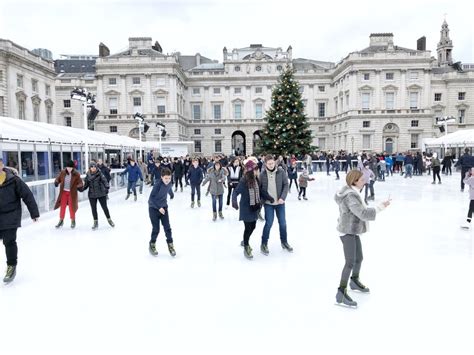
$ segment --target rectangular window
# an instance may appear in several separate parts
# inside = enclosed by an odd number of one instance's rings
[[[133,97],[133,106],[136,107],[140,108],[141,106],[141,97]]]
[[[192,90],[192,94],[198,96],[196,95],[200,95],[200,88],[193,88]]]
[[[241,88],[240,87],[236,87],[235,89],[234,87],[234,94],[237,95],[241,94]]]
[[[201,129],[194,129],[194,135],[201,135]]]
[[[215,143],[215,151],[216,153],[221,152],[222,152],[222,141],[220,140],[216,140]]]
[[[23,75],[17,74],[17,87],[22,88],[23,88]]]
[[[370,121],[363,121],[363,128],[370,128]]]
[[[64,118],[65,122],[65,126],[72,127],[72,121],[71,117],[66,117]]]
[[[65,108],[70,108],[71,106],[71,100],[63,100],[64,109]]]
[[[325,103],[318,103],[318,117],[325,117],[326,115],[325,108],[325,106],[326,108]]]
[[[319,126],[318,128],[318,132],[325,132],[325,126]]]
[[[262,94],[263,90],[263,88],[261,87],[256,87],[255,89],[255,93],[258,94]]]
[[[109,129],[110,133],[117,133],[118,129],[117,131],[117,126],[109,126]]]
[[[394,78],[394,73],[392,72],[388,72],[390,73],[386,73],[386,80],[393,80]]]
[[[465,109],[460,109],[458,112],[459,122],[460,124],[464,124],[465,122]]]
[[[46,96],[50,96],[51,94],[50,85],[47,85],[46,83],[45,88],[45,94]]]
[[[221,93],[221,88],[213,88],[213,94],[216,95],[220,95]]]
[[[164,77],[158,77],[157,80],[157,86],[165,86],[166,82]]]
[[[369,110],[370,108],[370,93],[362,93],[362,110]]]
[[[166,98],[164,97],[157,97],[157,113],[161,115],[165,114],[166,112]]]
[[[109,78],[108,81],[109,85],[112,86],[117,85],[117,79],[115,78]]]
[[[465,100],[465,92],[458,92],[458,100]]]
[[[220,129],[215,129],[215,133],[216,135],[220,135],[221,133],[221,129],[219,128]]]
[[[133,77],[132,80],[133,85],[140,85],[141,82],[140,77]]]
[[[193,104],[192,107],[192,118],[195,120],[200,120],[201,118],[201,105],[199,104]]]
[[[242,105],[239,103],[235,103],[234,106],[234,118],[239,119],[243,118],[242,117]]]
[[[417,109],[418,107],[418,92],[410,92],[410,109]]]
[[[395,109],[394,108],[395,93],[391,92],[387,92],[385,97],[386,101],[386,109],[391,110]]]
[[[325,86],[318,86],[318,91],[321,92],[325,92]]]
[[[441,93],[435,93],[434,96],[434,101],[441,101],[442,95]]]
[[[34,121],[38,122],[40,120],[39,116],[39,112],[40,106],[38,104],[34,104],[33,107],[33,117]]]
[[[363,75],[363,79],[364,81],[368,81],[370,78],[370,74],[368,73],[364,73]]]
[[[363,142],[363,149],[371,149],[371,135],[365,134],[363,136],[362,134]]]
[[[201,153],[201,141],[199,140],[195,140],[194,143],[194,152],[197,153]]]
[[[413,150],[414,149],[418,148],[419,134],[411,134],[411,144],[410,146]]]
[[[417,80],[418,78],[418,72],[416,71],[410,71],[410,80]]]
[[[32,79],[32,91],[36,93],[37,91],[38,93],[38,81],[34,79]]]
[[[419,123],[419,121],[417,120],[411,120],[411,127],[418,127]]]
[[[350,109],[349,108],[349,94],[346,94],[346,110]]]
[[[338,113],[338,98],[335,98],[335,112]]]
[[[46,113],[47,119],[47,123],[52,123],[52,106],[48,105],[47,107],[46,105]],[[1,107],[0,110],[1,112]]]
[[[114,115],[118,113],[118,98],[116,97],[109,97],[109,106],[110,114]]]
[[[221,114],[222,108],[221,104],[214,104],[213,107],[213,118],[216,119],[221,119]]]
[[[260,119],[261,118],[263,117],[263,104],[261,103],[257,103],[255,106],[255,117]]]
[[[25,101],[23,100],[18,100],[18,118],[24,120],[25,118]]]
[[[326,140],[325,138],[319,138],[318,141],[319,149],[321,150],[325,150]]]

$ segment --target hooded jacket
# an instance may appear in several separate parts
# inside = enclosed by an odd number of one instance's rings
[[[349,186],[345,185],[334,197],[336,202],[339,206],[339,210],[340,214],[338,220],[337,230],[342,233],[345,234],[359,235],[368,231],[368,221],[373,221],[376,217],[377,209],[375,208],[367,207],[363,202],[359,193]]]

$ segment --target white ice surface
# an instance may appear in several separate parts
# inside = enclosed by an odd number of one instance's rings
[[[335,295],[344,261],[339,234],[335,229],[338,210],[332,196],[343,183],[345,174],[337,181],[318,172],[308,188],[309,201],[298,201],[295,191],[287,198],[287,218],[289,241],[296,251],[291,255],[280,248],[276,218],[269,243],[270,255],[266,257],[258,252],[263,223],[259,222],[251,240],[254,251],[254,261],[245,260],[240,245],[243,229],[236,210],[224,209],[225,221],[211,222],[211,197],[204,197],[201,209],[189,207],[189,187],[170,202],[170,213],[177,258],[169,257],[163,233],[159,235],[159,256],[155,258],[148,254],[148,241],[151,228],[147,207],[148,188],[137,202],[124,201],[124,191],[113,194],[108,204],[117,228],[110,228],[99,208],[99,231],[91,231],[92,217],[88,203],[79,205],[76,230],[70,230],[68,218],[63,229],[56,231],[57,212],[45,214],[36,225],[28,222],[18,231],[19,263],[17,277],[11,285],[0,285],[0,355],[32,354],[316,354],[473,354],[473,235],[459,228],[467,213],[468,193],[459,192],[459,173],[443,179],[443,185],[430,185],[431,177],[416,177],[406,180],[396,175],[376,184],[376,203],[390,194],[394,203],[371,224],[369,233],[361,237],[365,256],[360,279],[371,288],[372,294],[351,294],[359,304],[358,310],[335,306]],[[5,258],[2,250],[0,260],[4,264]]]

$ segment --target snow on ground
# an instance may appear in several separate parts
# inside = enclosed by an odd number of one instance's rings
[[[431,177],[414,177],[408,180],[396,175],[376,184],[376,204],[391,195],[394,203],[370,225],[370,232],[362,237],[364,256],[361,279],[371,290],[371,294],[350,293],[359,304],[358,310],[335,306],[335,295],[344,261],[339,234],[335,229],[338,211],[332,195],[344,184],[345,173],[338,182],[324,173],[317,173],[308,188],[309,201],[298,201],[294,190],[287,199],[287,218],[289,241],[296,251],[291,255],[280,248],[276,218],[269,244],[270,254],[267,258],[258,251],[263,223],[259,222],[251,240],[255,260],[247,261],[239,244],[244,230],[236,210],[224,209],[225,220],[212,222],[211,199],[203,196],[203,206],[199,209],[189,207],[190,189],[186,188],[170,202],[170,213],[177,254],[175,259],[169,256],[163,233],[158,238],[159,257],[154,258],[147,252],[150,228],[147,205],[148,188],[137,202],[124,201],[124,191],[111,194],[109,205],[116,229],[110,228],[99,208],[99,231],[91,231],[92,217],[88,203],[81,203],[77,216],[78,227],[71,231],[67,218],[64,229],[56,230],[58,211],[43,215],[37,224],[27,222],[19,231],[19,264],[15,281],[10,285],[0,285],[0,330],[1,354],[221,354],[418,354],[473,354],[473,290],[472,233],[460,230],[468,209],[468,193],[459,192],[459,173],[443,179],[443,185],[430,185]]]

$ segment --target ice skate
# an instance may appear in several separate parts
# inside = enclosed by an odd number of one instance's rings
[[[216,221],[217,217],[217,213],[215,212],[213,212],[213,219],[211,220]]]
[[[62,220],[61,218],[58,223],[55,227],[57,229],[61,228],[63,226],[64,222],[63,218]]]
[[[201,203],[199,199],[197,202],[197,206],[200,207],[201,207]]]
[[[261,253],[264,255],[268,256],[269,254],[269,252],[268,245],[264,243],[262,243],[261,246]]]
[[[357,307],[357,302],[353,301],[349,295],[347,294],[347,290],[346,288],[342,289],[339,288],[337,293],[336,296],[336,301],[338,305],[341,305],[341,303],[346,306],[353,307]]]
[[[171,256],[175,257],[176,255],[176,251],[175,251],[173,243],[168,243],[168,249]]]
[[[194,208],[195,204],[193,200],[191,203],[191,208]]]
[[[149,251],[151,255],[156,256],[158,255],[158,252],[157,252],[155,243],[150,243],[149,246]]]
[[[92,230],[97,230],[98,228],[98,221],[96,220],[94,220],[92,228]]]
[[[252,248],[248,245],[246,246],[244,246],[244,256],[248,259],[252,259],[253,257],[252,252]]]
[[[471,228],[471,223],[467,222],[465,222],[462,226],[461,224],[461,229],[466,230],[470,230]]]
[[[136,203],[137,199],[137,195],[134,195],[134,200]]]
[[[13,281],[16,275],[16,266],[12,266],[10,264],[7,268],[7,270],[5,276],[3,280],[4,283],[9,283]]]
[[[286,250],[291,253],[292,251],[293,253],[293,248],[287,243],[289,242],[282,242],[281,245],[284,250]]]
[[[129,196],[130,198],[130,193],[127,193],[125,200],[128,200]]]
[[[350,288],[353,290],[359,291],[363,293],[369,293],[370,291],[370,289],[360,282],[359,278],[352,278],[351,276],[350,284]]]
[[[222,211],[220,211],[219,214],[220,219],[224,219],[224,217]]]
[[[115,227],[115,225],[113,221],[109,218],[107,220],[109,224],[111,227]]]
[[[76,226],[76,222],[74,218],[72,221],[71,219],[71,229],[74,229]]]

